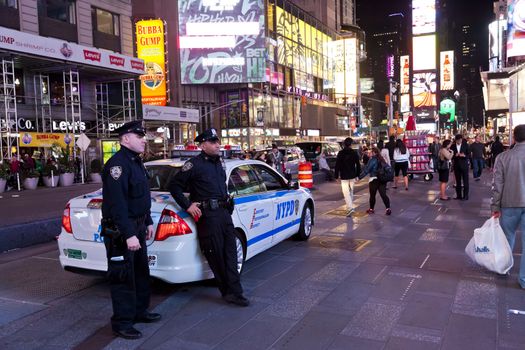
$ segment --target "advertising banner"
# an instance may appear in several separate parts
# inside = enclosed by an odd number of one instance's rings
[[[454,122],[455,120],[455,115],[456,105],[454,101],[450,99],[443,99],[440,104],[440,108],[439,113],[444,115],[448,113],[449,117],[448,121],[450,122]]]
[[[436,87],[437,89],[436,72],[431,72],[429,73],[413,73],[412,86],[413,104],[414,108],[417,108],[431,106],[436,106]]]
[[[427,35],[423,36],[413,37],[413,71],[430,70],[436,69],[436,35]]]
[[[340,103],[356,103],[357,99],[357,38],[349,38],[331,42],[330,45],[331,51],[334,57],[335,87],[336,99],[340,101]]]
[[[56,59],[70,63],[79,63],[91,66],[125,72],[139,74],[144,74],[144,62],[140,59],[127,56],[107,50],[100,50],[93,47],[84,46],[58,39],[45,37],[40,36],[3,27],[0,27],[0,49],[11,51],[19,52],[31,55],[42,56],[43,58]]]
[[[374,79],[372,78],[361,78],[360,81],[361,93],[364,94],[370,94],[374,93],[375,89],[374,83]]]
[[[154,20],[145,20],[139,21],[135,24],[137,52],[138,57],[144,60],[146,74],[140,76],[141,84],[142,105],[152,105],[165,106],[167,102],[166,75],[165,38],[165,31],[164,22],[158,18]]]
[[[410,95],[408,94],[401,94],[400,99],[400,112],[402,113],[409,112],[410,110]]]
[[[199,110],[195,109],[173,107],[163,106],[159,106],[143,105],[143,116],[144,120],[171,121],[190,123],[199,123],[200,119]]]
[[[504,58],[503,53],[503,46],[504,34],[507,28],[507,20],[498,20],[500,21],[495,21],[489,24],[489,71],[495,71],[499,69]]]
[[[407,54],[406,56],[401,56],[400,59],[400,93],[403,94],[408,94],[410,89],[410,58]]]
[[[247,0],[186,0],[178,2],[179,14],[179,37],[181,68],[181,84],[239,83],[264,82],[266,69],[265,26],[264,1]]]
[[[454,51],[441,51],[440,54],[440,90],[453,90],[455,85],[454,64]]]
[[[387,58],[386,62],[386,66],[387,78],[393,78],[395,73],[393,72],[395,71],[394,64],[394,55],[388,55]]]
[[[525,56],[525,0],[507,0],[508,10],[508,22],[507,45],[507,57]]]
[[[436,3],[436,0],[412,0],[412,31],[414,35],[424,34],[429,33],[434,33],[436,30],[436,11],[435,7]]]
[[[51,147],[55,143],[60,145],[60,147],[65,148],[68,146],[72,146],[74,142],[73,139],[73,134],[55,133],[43,133],[29,132],[25,132],[20,134],[20,138],[19,147]]]

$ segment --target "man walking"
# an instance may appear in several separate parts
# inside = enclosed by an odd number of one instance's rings
[[[473,166],[473,177],[475,181],[479,181],[481,176],[484,165],[484,144],[480,142],[480,136],[476,134],[475,140],[470,146],[470,153],[471,159]]]
[[[396,147],[396,140],[394,135],[390,135],[389,140],[385,145],[385,148],[387,148],[389,153],[389,158],[392,162],[394,158],[394,151]]]
[[[121,149],[111,157],[105,165],[102,177],[103,182],[102,227],[108,262],[108,277],[110,284],[113,313],[111,320],[112,328],[115,335],[128,339],[138,339],[143,335],[133,327],[133,323],[148,323],[160,321],[161,315],[147,311],[150,300],[150,276],[146,243],[153,235],[153,222],[150,214],[151,202],[150,191],[146,171],[139,155],[144,152],[146,143],[145,132],[141,121],[133,121],[127,123],[115,130],[119,134]]]
[[[519,226],[522,236],[522,250],[519,274],[519,283],[521,288],[525,289],[525,184],[525,125],[522,124],[515,127],[513,132],[516,143],[513,149],[507,151],[502,153],[496,158],[494,166],[493,194],[491,207],[493,212],[493,216],[500,219],[500,223],[512,250],[514,248],[516,232]]]
[[[225,165],[220,155],[220,140],[216,130],[212,128],[205,131],[194,140],[200,144],[202,152],[185,163],[181,170],[177,173],[171,182],[169,187],[171,194],[180,207],[195,219],[197,227],[197,235],[201,251],[206,258],[210,267],[213,272],[223,298],[226,302],[245,307],[249,305],[249,300],[244,297],[239,275],[235,235],[231,216],[232,204],[229,199],[226,181]],[[189,200],[183,193],[189,188]]]
[[[354,210],[353,205],[353,194],[355,182],[361,171],[359,157],[356,151],[351,148],[353,140],[347,137],[344,141],[344,149],[338,152],[335,168],[335,173],[334,175],[335,179],[341,179],[341,186],[347,209],[347,216],[350,216]]]
[[[451,149],[454,153],[453,157],[454,171],[456,182],[456,197],[453,199],[462,200],[468,200],[469,188],[468,167],[469,167],[468,163],[469,147],[466,141],[460,133],[455,136],[455,141]]]

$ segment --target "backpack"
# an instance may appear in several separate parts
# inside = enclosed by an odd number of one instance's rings
[[[377,178],[379,182],[386,183],[394,180],[394,172],[391,166],[386,163],[381,161],[378,165],[377,174]]]

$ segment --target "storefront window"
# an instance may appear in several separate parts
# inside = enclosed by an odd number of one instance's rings
[[[120,29],[119,26],[119,16],[110,12],[100,9],[96,8],[92,8],[92,14],[93,28],[97,31],[112,35],[119,36]]]
[[[8,7],[13,8],[18,8],[17,4],[17,0],[0,0],[0,6]]]
[[[24,77],[23,70],[21,69],[15,69],[14,74],[15,72],[15,87],[16,99],[17,103],[22,104],[26,103],[25,102],[25,96]]]

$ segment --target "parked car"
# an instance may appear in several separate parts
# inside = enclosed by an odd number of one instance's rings
[[[320,141],[306,141],[296,143],[296,145],[303,150],[305,159],[310,162],[312,162],[312,169],[315,171],[319,170],[318,160],[322,152],[327,152],[326,160],[330,168],[334,169],[338,152],[342,149],[338,142]]]
[[[235,208],[232,217],[235,229],[238,259],[238,268],[240,272],[245,261],[292,236],[305,241],[310,237],[313,228],[315,207],[314,201],[309,191],[286,179],[267,164],[254,160],[225,159],[228,189],[234,197]],[[151,161],[144,163],[151,177],[149,181],[152,201],[151,214],[154,224],[155,235],[147,241],[150,272],[152,276],[171,283],[182,283],[212,278],[213,274],[200,250],[197,235],[197,228],[192,217],[178,206],[168,191],[167,187],[173,177],[182,167],[186,160],[182,158]],[[64,269],[76,272],[80,272],[84,270],[107,271],[106,251],[100,232],[101,208],[103,197],[102,189],[94,192],[71,199],[66,205],[62,219],[62,228],[58,240],[60,263]]]

